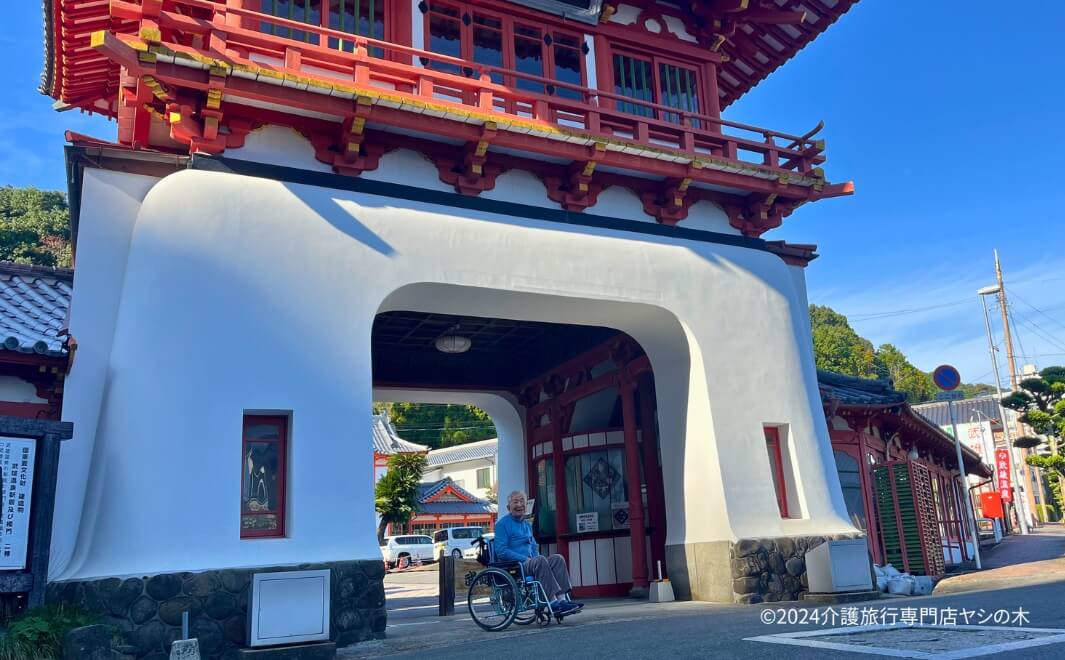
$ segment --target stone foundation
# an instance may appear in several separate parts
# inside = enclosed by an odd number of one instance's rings
[[[860,534],[846,535],[789,537],[755,539],[742,539],[736,542],[722,541],[666,547],[666,557],[669,574],[677,599],[751,604],[801,599],[807,588],[805,553],[828,540],[863,538]]]
[[[324,569],[331,569],[331,639],[340,647],[369,639],[383,637],[386,624],[383,563],[378,560],[357,560],[282,567],[220,570],[195,573],[175,573],[150,576],[49,583],[46,601],[71,603],[103,615],[101,622],[115,628],[128,644],[136,648],[136,658],[148,660],[166,660],[171,643],[181,636],[182,611],[190,611],[190,636],[198,638],[202,658],[236,660],[238,649],[246,645],[247,612],[252,573]]]

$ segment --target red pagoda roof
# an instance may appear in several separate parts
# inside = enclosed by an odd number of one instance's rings
[[[689,18],[698,29],[700,44],[725,56],[719,71],[718,88],[722,110],[742,96],[811,42],[850,9],[859,0],[691,0]],[[45,64],[40,91],[67,104],[109,115],[114,115],[112,100],[118,89],[119,65],[90,46],[90,36],[95,31],[106,30],[116,33],[136,34],[137,22],[113,15],[111,0],[43,0],[44,18]],[[603,11],[608,17],[619,3],[605,2]],[[653,4],[644,0],[630,0],[624,4],[638,5]],[[205,6],[217,0],[202,0]]]

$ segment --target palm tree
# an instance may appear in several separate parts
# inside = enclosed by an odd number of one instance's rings
[[[427,463],[425,453],[398,453],[389,457],[387,465],[387,471],[376,484],[375,493],[375,507],[380,519],[377,530],[379,545],[384,545],[384,533],[389,524],[407,524],[416,512],[418,505],[418,486]]]

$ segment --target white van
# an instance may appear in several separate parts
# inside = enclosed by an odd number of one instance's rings
[[[473,541],[480,537],[483,532],[483,527],[456,527],[436,531],[433,537],[434,543],[434,557],[441,561],[448,553],[459,560],[472,546]]]

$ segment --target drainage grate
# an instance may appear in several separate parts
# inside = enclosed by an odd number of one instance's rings
[[[920,658],[931,660],[949,660],[974,657],[1052,644],[1065,643],[1065,630],[1059,629],[967,625],[949,626],[850,626],[849,627],[777,634],[746,638],[750,641],[844,651],[893,657]]]

